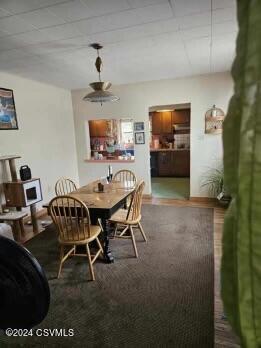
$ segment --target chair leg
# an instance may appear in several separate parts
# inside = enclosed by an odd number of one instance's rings
[[[116,238],[117,232],[118,224],[116,223],[114,231],[113,238],[114,240]]]
[[[101,250],[101,253],[104,254],[103,248],[98,237],[97,236],[96,240],[99,247],[99,250]]]
[[[102,225],[101,220],[102,219],[98,218],[98,224],[100,227],[102,232],[104,232],[103,226]]]
[[[142,226],[140,222],[138,222],[138,225],[142,235],[145,242],[147,242],[147,239],[144,231]]]
[[[61,245],[60,248],[60,263],[58,272],[57,277],[57,279],[59,279],[61,272],[63,263],[64,251],[64,245]]]
[[[126,226],[122,231],[119,236],[121,237],[124,236],[125,233],[129,230],[129,226]]]
[[[136,243],[134,234],[132,226],[128,227],[130,228],[131,237],[132,241],[135,254],[136,258],[138,258],[138,253]]]
[[[88,259],[90,274],[91,272],[91,278],[94,282],[95,279],[93,267],[92,262],[91,255],[90,251],[89,246],[90,245],[86,244],[86,250]]]

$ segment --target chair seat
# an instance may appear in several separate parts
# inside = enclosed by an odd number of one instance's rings
[[[101,231],[101,227],[97,225],[90,225],[90,237],[86,239],[83,233],[80,234],[80,239],[78,240],[62,240],[59,236],[59,243],[65,245],[82,245],[89,243],[95,239],[97,238]]]
[[[128,210],[123,209],[119,209],[116,213],[112,215],[112,217],[108,220],[115,223],[120,223],[128,225],[134,225],[138,224],[138,223],[141,219],[141,215],[135,220],[127,220],[127,218]]]

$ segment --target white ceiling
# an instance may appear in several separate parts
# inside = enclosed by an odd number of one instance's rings
[[[93,42],[99,42],[105,46],[101,53],[104,64],[102,75],[103,80],[109,80],[114,84],[128,83],[186,76],[229,70],[234,56],[237,28],[235,0],[211,0],[199,0],[0,0],[0,70],[36,80],[71,89],[86,87],[91,82],[98,79],[94,64],[96,52],[87,46]]]

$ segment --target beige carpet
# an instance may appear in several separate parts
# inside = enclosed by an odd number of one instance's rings
[[[143,205],[143,226],[148,238],[148,244],[144,243],[137,230],[137,244],[140,256],[138,260],[134,258],[130,240],[111,240],[111,246],[115,259],[115,264],[95,263],[96,282],[87,282],[89,276],[87,262],[82,258],[75,258],[66,262],[60,280],[55,279],[58,265],[58,245],[53,227],[48,227],[46,231],[27,243],[27,247],[39,260],[46,272],[51,290],[51,304],[49,314],[39,327],[46,328],[74,328],[75,337],[44,337],[10,338],[0,337],[0,346],[5,347],[7,343],[27,347],[133,347],[137,348],[141,347],[212,348],[214,339],[213,318],[214,291],[213,286],[213,209]]]

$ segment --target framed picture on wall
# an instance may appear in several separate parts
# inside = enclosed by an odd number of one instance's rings
[[[134,129],[135,133],[137,131],[144,131],[144,122],[135,122],[134,125]]]
[[[4,88],[0,88],[0,130],[11,130],[18,129],[17,116],[16,112],[14,99],[13,90]]]
[[[136,132],[135,135],[135,144],[145,144],[145,133],[143,132]]]

